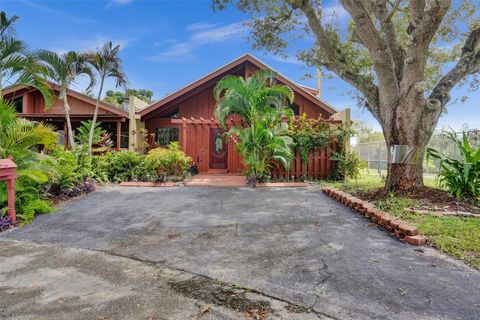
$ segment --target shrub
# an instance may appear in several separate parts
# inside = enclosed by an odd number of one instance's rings
[[[167,148],[156,148],[149,151],[145,158],[146,168],[151,171],[154,172],[158,180],[164,180],[168,176],[173,176],[183,178],[192,162],[191,158],[185,155],[185,153],[181,150],[178,142],[171,142]]]
[[[17,171],[18,175],[16,180],[15,189],[16,196],[15,201],[17,216],[22,223],[30,223],[33,219],[35,214],[46,213],[53,211],[49,201],[45,199],[44,189],[48,182],[48,173],[38,168],[21,169]],[[1,184],[0,187],[0,204],[7,204],[7,192],[5,184]]]
[[[113,142],[109,133],[101,127],[102,123],[97,121],[95,124],[93,139],[92,144],[92,153],[97,154],[103,154],[111,150],[112,145],[113,147]],[[88,152],[88,146],[89,134],[92,126],[93,120],[89,120],[87,121],[82,121],[81,126],[77,128],[78,133],[76,135],[76,139],[82,146],[87,147],[87,154]]]
[[[106,171],[109,181],[118,183],[124,181],[147,181],[152,179],[152,172],[148,170],[145,165],[145,161],[143,156],[131,151],[122,151],[118,152],[110,152],[105,155],[106,159]]]
[[[42,158],[40,163],[44,166],[51,169],[49,176],[49,184],[48,192],[54,195],[64,195],[77,184],[82,182],[84,179],[82,175],[78,172],[77,159],[75,153],[68,150],[64,150],[61,146],[52,151],[51,155]]]
[[[330,159],[336,161],[335,169],[332,175],[332,178],[337,179],[343,179],[348,178],[357,179],[361,174],[361,169],[365,167],[366,165],[365,161],[361,158],[360,158],[356,152],[351,151],[349,152],[338,152],[334,153]]]
[[[477,199],[480,197],[480,148],[475,149],[469,143],[467,135],[464,131],[462,139],[458,139],[455,133],[446,133],[447,137],[456,144],[460,152],[461,159],[452,158],[433,148],[427,148],[427,159],[432,158],[439,161],[439,169],[437,173],[437,177],[439,185],[447,189],[452,194],[458,198]]]

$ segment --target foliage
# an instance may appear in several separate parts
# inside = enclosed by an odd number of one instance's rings
[[[318,151],[327,147],[331,143],[338,142],[338,137],[335,136],[338,131],[338,126],[330,124],[320,117],[317,119],[308,119],[305,113],[299,119],[292,122],[289,129],[289,135],[293,140],[295,149],[299,152],[301,158],[304,165],[305,172],[304,173],[304,177],[306,177],[307,164],[308,164],[310,152]]]
[[[152,178],[152,172],[146,168],[144,157],[135,152],[129,151],[121,151],[119,152],[111,152],[106,154],[106,171],[109,181],[119,183],[117,182],[130,181],[147,181]]]
[[[356,121],[352,123],[352,128],[354,132],[354,135],[357,141],[357,143],[364,143],[380,141],[384,141],[384,137],[382,132],[374,131],[371,126],[361,121]]]
[[[451,1],[420,1],[416,0],[394,1],[341,1],[337,13],[341,12],[342,19],[326,7],[325,1],[317,0],[292,1],[288,0],[212,0],[213,10],[224,10],[230,5],[251,16],[247,21],[254,48],[285,57],[294,54],[299,61],[318,70],[326,69],[353,87],[347,91],[355,97],[359,105],[369,111],[380,123],[387,145],[415,145],[422,148],[426,146],[441,116],[451,99],[450,93],[453,88],[468,83],[474,88],[478,86],[480,73],[480,30],[478,1],[469,0]],[[422,186],[421,172],[415,165],[399,166],[389,165],[386,188],[392,190],[403,190]]]
[[[335,165],[335,169],[333,173],[332,178],[337,179],[341,179],[350,178],[355,179],[359,178],[361,173],[361,169],[365,168],[366,164],[364,160],[358,156],[357,152],[352,151],[348,152],[335,152],[330,159],[336,161]]]
[[[0,158],[5,158],[11,155],[18,167],[17,171],[16,188],[16,208],[19,219],[25,222],[32,221],[34,213],[46,213],[51,211],[51,206],[43,199],[42,188],[48,183],[48,176],[50,169],[38,164],[39,156],[37,149],[42,145],[48,148],[57,140],[57,136],[50,126],[42,124],[35,124],[25,119],[16,116],[15,108],[8,102],[0,100],[0,142]],[[7,202],[7,191],[4,183],[0,187],[0,207]]]
[[[70,148],[75,149],[75,144],[74,135],[71,124],[69,113],[70,108],[68,104],[68,96],[67,91],[79,75],[85,75],[89,77],[90,81],[87,90],[95,85],[95,77],[93,72],[89,65],[86,62],[86,56],[72,50],[62,54],[46,50],[40,50],[36,52],[35,57],[41,63],[45,70],[48,77],[59,85],[60,89],[58,98],[64,102],[64,111],[67,124],[69,143]]]
[[[158,180],[165,180],[168,176],[183,177],[187,172],[192,162],[191,158],[185,155],[185,153],[181,150],[178,142],[171,142],[167,148],[156,148],[149,151],[145,158],[146,166],[147,169],[155,172]]]
[[[467,135],[463,131],[462,139],[458,139],[455,133],[447,133],[447,137],[456,144],[461,155],[461,159],[455,159],[433,148],[427,148],[427,158],[431,158],[439,160],[439,170],[437,174],[439,184],[447,189],[452,194],[459,198],[479,199],[480,195],[480,148],[473,148],[470,144]]]
[[[98,73],[100,80],[100,84],[93,117],[93,125],[91,125],[87,144],[89,157],[92,157],[92,147],[94,143],[94,137],[100,101],[105,81],[108,77],[114,79],[116,87],[123,86],[127,83],[127,78],[122,68],[122,61],[119,55],[120,53],[120,46],[118,45],[114,47],[112,42],[106,42],[101,48],[94,52],[89,52],[85,53],[85,59]]]
[[[30,164],[31,167],[17,170],[17,177],[15,187],[16,196],[15,199],[15,205],[18,217],[22,223],[28,223],[32,221],[35,214],[40,213],[48,213],[53,210],[48,201],[44,199],[42,192],[42,188],[48,183],[48,174],[43,168]],[[7,200],[7,192],[6,187],[3,183],[0,187],[0,204],[6,204]]]
[[[146,89],[127,89],[126,92],[107,90],[104,98],[103,99],[104,102],[120,108],[124,105],[124,103],[128,102],[130,95],[134,96],[148,103],[152,102],[153,95],[153,91]]]
[[[137,131],[136,130],[132,130],[131,132],[134,138],[132,139],[135,141],[141,141],[137,146],[136,144],[134,149],[135,151],[140,153],[144,153],[146,149],[150,146],[149,139],[149,137],[152,141],[155,140],[155,133],[149,133],[147,129],[143,128],[142,128]],[[137,137],[138,134],[138,139]]]
[[[0,213],[0,232],[10,228],[12,227],[12,223],[10,218],[2,211]]]
[[[100,126],[103,125],[99,122],[96,122],[92,141],[92,153],[97,154],[102,154],[110,151],[113,145],[113,141],[111,139],[111,134],[109,133]],[[82,121],[81,126],[77,128],[76,138],[79,143],[84,145],[88,145],[89,136],[92,125],[92,119],[87,121]]]
[[[380,200],[375,201],[375,206],[381,210],[388,212],[397,217],[405,218],[405,209],[419,206],[419,202],[409,198],[403,197],[398,197],[391,193],[385,198]]]
[[[251,185],[258,181],[262,182],[270,179],[270,170],[279,163],[284,166],[285,169],[289,169],[293,156],[292,148],[293,142],[291,138],[287,135],[288,123],[280,123],[270,128],[271,121],[260,120],[254,121],[252,126],[244,128],[233,127],[228,134],[238,141],[236,146],[247,168],[246,174],[250,177]],[[273,110],[269,112],[276,113]]]
[[[4,84],[9,83],[15,85],[19,84],[34,87],[43,95],[46,107],[50,107],[53,102],[53,95],[48,85],[45,80],[45,70],[32,56],[26,43],[18,39],[13,25],[19,18],[15,15],[8,18],[4,11],[0,11],[0,97],[2,96],[1,91],[4,87]]]
[[[55,144],[58,138],[56,133],[53,131],[53,127],[49,125],[41,123],[36,124],[25,119],[16,116],[15,108],[11,103],[0,99],[0,158],[6,158],[11,155],[17,164],[22,167],[25,164],[36,159],[38,146],[44,146],[44,148],[49,149]]]
[[[214,92],[216,102],[215,116],[225,129],[227,120],[234,115],[239,115],[242,121],[242,125],[235,124],[230,130],[226,136],[238,140],[237,147],[247,168],[246,172],[254,184],[256,180],[263,180],[268,177],[270,168],[274,165],[274,161],[279,162],[288,169],[293,158],[292,147],[293,140],[287,135],[289,123],[293,120],[293,111],[286,106],[294,102],[294,93],[289,87],[277,84],[275,75],[272,71],[259,69],[253,76],[246,79],[235,76],[227,76],[220,80],[216,86]]]

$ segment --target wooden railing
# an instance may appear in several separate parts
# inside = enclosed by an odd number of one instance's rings
[[[321,150],[312,152],[309,155],[309,160],[306,169],[298,151],[296,154],[295,160],[292,162],[290,170],[288,172],[280,165],[271,172],[273,180],[298,180],[306,174],[308,178],[314,180],[327,178],[331,174],[335,167],[335,161],[329,159],[338,148],[336,144],[332,143],[330,146]]]

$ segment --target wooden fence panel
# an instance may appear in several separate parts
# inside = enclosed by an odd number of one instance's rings
[[[335,167],[335,161],[329,159],[337,149],[337,145],[333,143],[326,148],[321,150],[317,150],[309,154],[309,160],[305,168],[299,153],[296,152],[295,158],[292,162],[290,170],[287,171],[280,165],[276,168],[272,170],[271,174],[273,180],[291,180],[292,178],[296,180],[300,179],[304,174],[306,168],[307,178],[311,180],[325,179],[331,174]]]

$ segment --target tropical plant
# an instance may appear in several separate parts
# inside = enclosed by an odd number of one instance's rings
[[[11,155],[15,162],[21,167],[37,159],[37,146],[43,146],[48,149],[52,148],[58,139],[58,134],[53,130],[53,126],[41,123],[34,123],[23,118],[17,117],[15,108],[11,102],[4,101],[0,99],[0,158],[5,158]]]
[[[282,56],[293,55],[306,65],[320,69],[326,69],[352,86],[350,91],[360,105],[373,115],[380,125],[388,148],[398,145],[408,145],[423,150],[428,143],[441,116],[446,110],[451,98],[451,90],[458,85],[469,83],[478,89],[478,78],[480,74],[480,13],[478,0],[384,0],[380,1],[358,0],[325,1],[319,0],[212,0],[213,10],[223,10],[230,5],[250,16],[247,22],[254,48]],[[389,164],[385,188],[389,191],[415,189],[423,186],[423,174],[421,162],[407,164]],[[417,157],[421,153],[412,153],[411,157]]]
[[[427,159],[434,159],[439,161],[439,168],[437,174],[438,183],[452,194],[458,198],[480,199],[480,148],[475,148],[470,145],[467,135],[464,131],[460,140],[453,131],[445,134],[450,140],[454,142],[460,152],[461,159],[456,159],[445,154],[431,147],[427,148]]]
[[[80,54],[74,51],[70,51],[59,55],[55,52],[44,50],[40,50],[36,52],[36,57],[40,60],[46,71],[49,78],[56,82],[60,86],[59,99],[63,101],[68,133],[69,145],[70,149],[75,149],[75,141],[69,113],[70,109],[68,102],[68,92],[69,88],[78,76],[83,74],[88,76],[90,81],[88,88],[95,86],[95,77],[91,68],[86,62],[86,58],[85,54]]]
[[[135,152],[129,151],[122,151],[118,152],[110,152],[105,155],[106,159],[105,163],[106,167],[105,169],[108,176],[109,181],[117,183],[127,181],[147,181],[152,179],[152,172],[146,168],[144,157]]]
[[[341,179],[349,178],[356,179],[360,177],[361,173],[361,169],[366,167],[366,163],[354,150],[349,152],[335,152],[329,159],[336,161],[335,168],[331,177],[336,180]]]
[[[14,23],[18,20],[18,16],[12,16],[9,18],[4,11],[0,11],[0,98],[2,98],[2,90],[7,83],[12,84],[21,84],[37,88],[44,98],[46,107],[50,107],[53,102],[53,95],[48,85],[45,80],[45,71],[41,65],[33,58],[29,51],[28,45],[24,42],[16,38],[16,33],[13,27]]]
[[[4,101],[0,99],[0,158],[5,158],[12,155],[14,161],[18,166],[16,184],[16,207],[19,218],[24,222],[30,222],[35,213],[46,213],[52,210],[48,202],[43,197],[42,191],[48,182],[48,178],[53,168],[46,167],[38,163],[40,159],[38,148],[42,146],[45,149],[51,149],[57,140],[57,135],[49,125],[45,125],[41,123],[35,124],[23,118],[17,117],[14,106],[9,102]],[[7,202],[7,190],[3,183],[0,187],[0,206]]]
[[[175,176],[175,178],[183,178],[187,172],[193,160],[189,157],[181,150],[178,142],[171,142],[167,148],[155,148],[149,151],[145,158],[146,166],[147,169],[155,172],[157,179],[161,181],[166,180],[168,176]]]
[[[249,178],[250,185],[254,185],[258,180],[263,180],[267,177],[274,161],[278,161],[288,170],[293,156],[292,149],[292,139],[287,135],[289,122],[294,118],[293,111],[287,106],[294,102],[294,93],[288,86],[277,84],[275,73],[270,70],[259,69],[254,75],[246,79],[235,76],[227,76],[220,80],[216,86],[214,92],[216,103],[215,115],[222,127],[227,128],[226,123],[229,116],[238,115],[242,118],[242,126],[234,125],[227,134],[228,137],[236,136],[239,140],[237,147],[247,167],[247,174]]]
[[[94,138],[94,132],[98,114],[101,96],[103,89],[104,83],[107,78],[114,78],[116,87],[123,86],[128,82],[126,76],[122,69],[122,61],[119,55],[120,51],[120,45],[113,47],[112,42],[107,42],[100,49],[95,52],[88,52],[86,55],[87,60],[97,72],[99,76],[100,84],[93,117],[93,124],[90,128],[88,143],[88,153],[91,158],[92,152],[92,146]]]
[[[96,122],[94,128],[94,133],[92,143],[92,153],[98,154],[102,154],[110,151],[113,145],[113,141],[111,139],[111,134],[109,133],[101,127],[101,122]],[[90,134],[93,122],[91,119],[87,121],[82,121],[81,126],[77,128],[76,140],[81,144],[88,146]]]
[[[304,179],[307,175],[307,167],[309,159],[309,154],[312,152],[319,151],[327,147],[329,143],[336,141],[334,132],[337,130],[337,126],[333,126],[320,117],[317,119],[308,119],[305,113],[297,120],[293,121],[289,129],[289,134],[293,140],[295,148],[298,151],[303,163],[304,169]]]
[[[243,128],[236,126],[230,129],[228,136],[233,136],[237,141],[237,149],[242,157],[243,162],[246,166],[247,182],[249,186],[254,186],[258,182],[263,182],[269,179],[271,169],[279,163],[287,170],[289,170],[293,156],[292,148],[293,144],[292,138],[288,136],[288,123],[282,123],[274,126],[270,126],[271,122],[259,120],[253,122],[251,126]]]

